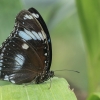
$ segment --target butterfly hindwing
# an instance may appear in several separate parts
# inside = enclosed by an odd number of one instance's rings
[[[20,79],[20,80],[27,79],[28,78],[23,77],[26,76],[23,74],[29,73],[29,74],[31,73],[36,73],[39,69],[40,67],[41,69],[41,63],[37,63],[41,61],[40,60],[37,55],[36,52],[35,52],[24,42],[23,41],[23,40],[16,38],[12,38],[10,42],[10,39],[7,43],[6,41],[6,45],[4,45],[2,50],[1,53],[1,57],[0,62],[1,60],[0,64],[1,62],[2,70],[1,77],[5,80],[7,80],[7,76],[9,77],[8,81],[13,74],[13,79],[15,79],[16,76],[16,78],[20,76],[21,76]],[[15,80],[13,80],[14,83]],[[18,82],[17,82],[15,83],[20,83]],[[35,69],[35,72],[34,71]],[[18,73],[20,74],[17,74]],[[22,76],[22,79],[21,78]]]
[[[1,79],[10,81],[17,84],[26,83],[36,79],[36,83],[40,83],[48,79],[49,76],[46,76],[49,71],[51,63],[52,57],[52,52],[50,36],[44,21],[43,20],[40,14],[33,8],[32,10],[32,8],[28,10],[23,10],[18,14],[16,18],[15,23],[14,29],[11,34],[6,40],[3,44],[0,50],[0,77]],[[42,72],[44,74],[41,76],[39,76]],[[45,74],[45,79],[42,79],[42,76],[44,77]],[[37,13],[38,17],[37,19],[36,15]],[[31,12],[32,11],[34,12]]]

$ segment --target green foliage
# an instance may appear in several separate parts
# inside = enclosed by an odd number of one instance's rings
[[[14,24],[14,22],[15,18],[18,13],[22,8],[22,4],[21,4],[20,0],[0,0],[0,44],[6,39],[11,32],[13,28]]]
[[[89,98],[88,100],[100,100],[100,93],[98,91],[97,93],[93,93]]]
[[[95,91],[99,91],[98,88],[100,85],[100,1],[98,0],[75,0],[77,1],[77,5],[80,19],[83,31],[83,34],[86,46],[87,53],[88,67],[88,72],[87,70],[88,74],[89,84],[88,83],[89,87],[89,93],[91,93]],[[91,99],[94,100],[96,99]]]
[[[51,81],[51,88],[50,85],[50,80],[48,80],[48,81],[41,84],[35,84],[29,83],[31,84],[24,86],[26,85],[17,85],[11,84],[1,85],[0,88],[0,100],[77,100],[75,95],[73,91],[73,90],[70,89],[69,85],[65,79],[61,78],[53,77],[55,78],[51,79],[52,83]]]

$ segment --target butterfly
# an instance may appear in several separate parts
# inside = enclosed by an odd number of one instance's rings
[[[8,38],[3,42],[1,47],[0,50],[0,79],[4,80],[9,81],[16,84],[28,83],[33,81],[37,84],[41,83],[48,80],[49,79],[54,76],[54,71],[50,71],[51,64],[52,60],[52,48],[50,35],[48,31],[47,27],[43,19],[39,13],[35,8],[30,8],[27,10],[22,10],[17,16],[15,20],[14,30],[13,30]]]

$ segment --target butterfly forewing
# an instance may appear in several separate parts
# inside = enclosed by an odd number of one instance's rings
[[[28,10],[31,14],[32,12],[32,14],[38,21],[41,25],[43,29],[46,34],[46,37],[48,42],[49,48],[47,49],[48,51],[48,60],[49,58],[48,62],[48,66],[47,70],[50,70],[50,68],[52,60],[52,50],[51,39],[49,33],[49,32],[45,23],[43,19],[37,10],[33,8],[31,8]]]
[[[0,77],[1,79],[10,81],[13,83],[17,83],[17,84],[29,82],[37,78],[39,75],[40,74],[44,72],[48,72],[50,68],[52,56],[51,43],[50,37],[48,31],[44,22],[42,18],[38,12],[37,13],[35,9],[29,9],[29,12],[28,10],[24,10],[19,13],[16,18],[15,23],[14,29],[11,34],[8,38],[3,44],[0,50]],[[39,79],[38,81],[44,81],[46,80],[41,80],[38,78]],[[38,18],[36,17],[38,14]],[[36,82],[39,83],[41,82]],[[34,12],[31,12],[32,11]]]

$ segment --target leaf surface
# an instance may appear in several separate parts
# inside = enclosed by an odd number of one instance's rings
[[[48,81],[41,84],[34,84],[32,83],[28,85],[21,85],[11,84],[13,83],[6,85],[8,84],[4,85],[2,84],[0,87],[0,100],[77,100],[75,95],[73,91],[73,89],[72,91],[69,87],[69,85],[65,79],[61,78],[53,77],[55,78],[51,79],[51,88],[50,85],[50,80],[48,80]],[[50,90],[49,88],[50,86]]]

